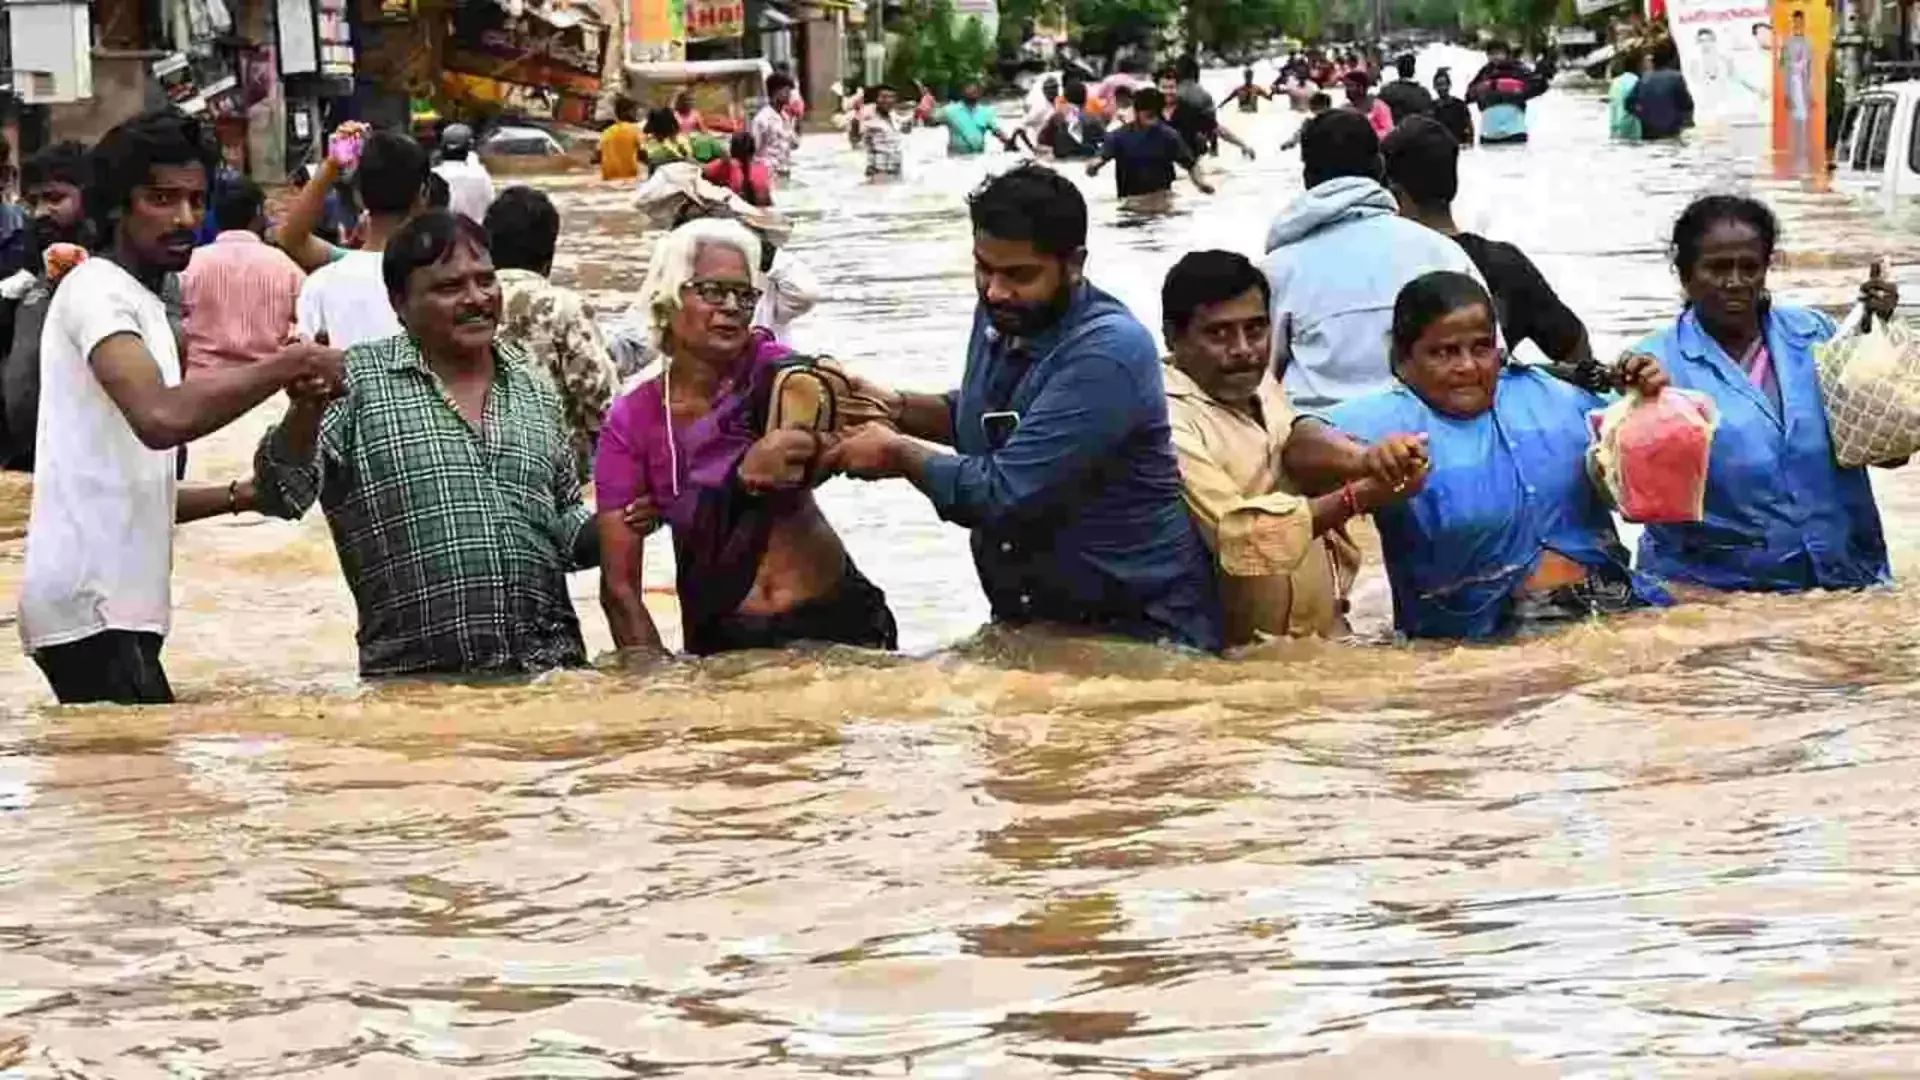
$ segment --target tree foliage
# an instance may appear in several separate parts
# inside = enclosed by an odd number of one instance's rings
[[[1072,26],[1074,42],[1085,52],[1109,56],[1122,45],[1154,46],[1176,35],[1206,50],[1231,51],[1284,35],[1309,41],[1362,36],[1372,28],[1376,0],[1000,0],[1000,26],[997,46],[1001,56],[1013,56],[1038,24]],[[1571,0],[1384,0],[1381,12],[1388,27],[1456,32],[1489,31],[1537,43],[1555,22],[1571,22],[1575,17]],[[926,0],[912,0],[910,7],[925,8]]]
[[[978,19],[958,16],[951,0],[912,0],[892,25],[896,38],[889,56],[888,81],[905,91],[918,81],[942,96],[951,95],[968,81],[983,79],[990,73],[995,46]]]

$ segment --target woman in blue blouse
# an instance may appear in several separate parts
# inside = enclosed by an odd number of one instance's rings
[[[1284,451],[1285,472],[1310,492],[1334,491],[1368,475],[1391,487],[1417,487],[1416,495],[1376,512],[1399,631],[1411,637],[1482,638],[1502,636],[1529,622],[1580,617],[1669,602],[1657,586],[1631,572],[1607,506],[1587,471],[1588,412],[1604,406],[1604,399],[1533,368],[1505,364],[1497,347],[1491,302],[1480,284],[1461,274],[1439,271],[1411,281],[1397,297],[1391,331],[1391,362],[1399,387],[1351,401],[1297,424]],[[1659,365],[1642,355],[1626,360],[1616,377],[1651,397],[1667,383]]]
[[[1704,523],[1647,527],[1641,543],[1639,569],[1657,578],[1727,590],[1782,591],[1863,587],[1892,580],[1881,523],[1865,469],[1840,469],[1834,461],[1813,354],[1814,346],[1833,337],[1834,322],[1818,311],[1770,303],[1765,278],[1778,236],[1777,220],[1766,206],[1749,198],[1721,195],[1697,199],[1677,220],[1671,250],[1688,301],[1674,324],[1642,341],[1633,351],[1658,360],[1674,384],[1711,395],[1721,415],[1710,458]],[[1898,298],[1893,285],[1875,280],[1863,287],[1862,300],[1877,317],[1891,317]]]

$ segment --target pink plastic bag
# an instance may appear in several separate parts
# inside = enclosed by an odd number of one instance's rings
[[[1713,434],[1719,418],[1710,398],[1698,392],[1668,388],[1650,400],[1633,391],[1603,410],[1589,413],[1597,471],[1623,518],[1644,524],[1676,524],[1701,522]]]

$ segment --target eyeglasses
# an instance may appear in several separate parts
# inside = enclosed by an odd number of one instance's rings
[[[725,307],[729,299],[735,301],[738,307],[744,310],[750,310],[756,307],[762,295],[762,291],[742,283],[727,281],[697,280],[688,283],[685,288],[699,298],[702,302],[715,307]]]

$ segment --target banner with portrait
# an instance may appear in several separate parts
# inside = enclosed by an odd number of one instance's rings
[[[1828,66],[1831,59],[1832,29],[1831,12],[1824,0],[1774,0],[1771,41],[1774,92],[1772,118],[1774,159],[1778,176],[1826,177],[1826,146]]]
[[[1667,9],[1670,31],[1695,108],[1695,122],[1704,126],[1733,125],[1766,125],[1771,122],[1773,93],[1772,6],[1767,0],[1668,0]]]

